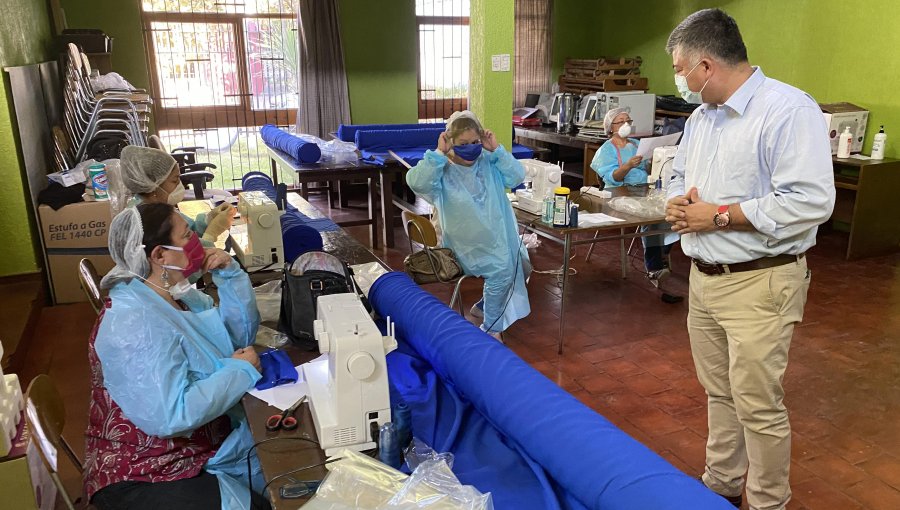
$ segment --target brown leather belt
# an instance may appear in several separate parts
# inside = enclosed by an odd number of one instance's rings
[[[805,253],[798,255],[790,255],[784,254],[771,257],[766,257],[746,262],[727,264],[714,264],[695,259],[691,259],[696,268],[703,273],[709,275],[716,275],[764,269],[775,267],[798,261],[805,257]]]

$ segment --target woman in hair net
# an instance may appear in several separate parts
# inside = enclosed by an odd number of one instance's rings
[[[524,167],[497,141],[492,131],[484,130],[472,111],[454,112],[446,124],[446,131],[440,134],[437,150],[427,150],[423,159],[407,173],[406,180],[411,189],[435,207],[438,213],[444,246],[452,249],[466,274],[484,277],[483,298],[471,310],[472,315],[483,318],[481,328],[496,338],[514,322],[531,313],[525,282],[532,269],[527,252],[520,242],[513,212],[505,191],[519,184],[524,180]]]
[[[646,185],[649,171],[648,162],[636,154],[638,141],[629,137],[632,131],[633,121],[625,108],[610,109],[604,119],[605,132],[613,135],[597,151],[590,165],[602,180],[607,188],[629,185]],[[679,302],[682,298],[666,293],[661,284],[669,276],[668,257],[672,244],[679,239],[677,235],[667,234],[642,237],[645,267],[649,280],[654,287],[663,290],[662,300],[670,303]],[[666,228],[659,225],[653,225],[648,227],[642,227],[642,230]]]
[[[135,197],[136,203],[166,203],[175,206],[184,199],[186,189],[180,179],[180,170],[176,161],[170,154],[158,149],[129,145],[122,150],[120,159],[121,177],[125,186]],[[183,216],[191,229],[200,235],[205,246],[211,246],[222,233],[231,227],[235,210],[229,203],[224,203],[206,213],[202,213],[194,219]]]
[[[197,236],[170,204],[156,203],[127,208],[112,220],[109,235],[109,248],[116,265],[101,281],[101,286],[111,291],[90,339],[89,356],[92,372],[92,397],[86,434],[85,495],[97,509],[269,509],[266,498],[249,490],[247,455],[254,443],[239,400],[260,378],[260,362],[252,346],[259,323],[259,315],[248,275],[222,250],[202,247]],[[211,272],[221,301],[218,306],[207,296],[187,284],[187,275],[197,272]],[[250,458],[254,487],[260,491],[264,485],[258,460],[254,453]]]

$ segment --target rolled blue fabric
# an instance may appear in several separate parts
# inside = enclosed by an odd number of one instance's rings
[[[298,257],[304,253],[311,251],[322,251],[323,247],[323,240],[321,234],[314,226],[306,224],[298,211],[286,211],[281,218],[284,254],[287,263],[291,263]]]
[[[321,149],[314,143],[308,142],[296,136],[282,130],[271,124],[266,124],[260,130],[260,135],[264,143],[268,146],[283,151],[300,163],[304,163],[308,164],[318,162],[321,157]]]
[[[295,383],[298,379],[298,373],[290,358],[284,351],[269,349],[259,355],[262,377],[256,384],[256,390],[263,390],[285,384]]]
[[[440,134],[444,132],[444,128],[421,128],[417,129],[396,129],[359,131],[356,135],[356,144],[359,150],[373,152],[385,152],[389,150],[416,147],[436,147]]]
[[[340,140],[347,142],[356,142],[356,133],[360,131],[385,130],[405,130],[412,129],[435,128],[445,129],[446,124],[442,122],[438,123],[394,124],[370,124],[348,125],[342,124],[338,126],[337,135]]]
[[[626,510],[641,509],[672,510],[688,508],[695,510],[733,510],[729,503],[693,478],[686,475],[535,370],[511,351],[419,287],[404,273],[393,272],[380,277],[370,289],[369,298],[377,314],[395,321],[397,340],[408,344],[446,385],[471,405],[462,414],[448,417],[449,427],[459,432],[451,449],[460,465],[473,462],[483,465],[482,477],[501,476],[504,469],[491,465],[493,450],[504,445],[487,445],[477,437],[489,435],[476,430],[469,434],[459,427],[473,411],[478,413],[510,443],[527,453],[526,463],[537,463],[550,478],[544,493],[554,492],[557,486],[587,508],[597,510]],[[426,422],[430,417],[416,414],[412,418],[423,434],[439,426]],[[416,393],[415,383],[422,384],[420,377],[403,382],[395,371],[391,384],[406,384],[409,393]],[[462,482],[479,486],[477,479],[466,481]],[[388,358],[390,371],[393,353]]]
[[[399,402],[393,407],[392,414],[392,420],[396,427],[397,438],[400,448],[403,449],[412,441],[411,418],[410,407],[404,402]]]

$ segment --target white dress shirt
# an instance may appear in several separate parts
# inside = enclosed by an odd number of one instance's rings
[[[802,254],[815,244],[817,226],[829,218],[834,205],[835,193],[831,152],[824,117],[816,102],[801,90],[765,76],[760,68],[754,68],[753,74],[723,105],[703,104],[689,117],[673,166],[673,176],[667,192],[669,198],[683,194],[692,187],[697,187],[700,200],[717,205],[738,204],[756,231],[721,230],[686,234],[681,237],[683,251],[687,256],[711,263],[738,263],[781,254]]]

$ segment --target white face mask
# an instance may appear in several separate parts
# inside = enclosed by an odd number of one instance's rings
[[[620,127],[617,132],[619,136],[623,138],[627,138],[632,132],[632,127],[630,123],[626,123],[621,126]]]
[[[173,299],[180,300],[194,287],[187,278],[182,280],[171,286],[167,289],[159,286],[153,283],[141,276],[129,271],[133,275],[144,282],[146,284],[168,292]]]
[[[676,73],[674,76],[675,80],[675,83],[679,93],[686,102],[694,104],[699,104],[703,103],[702,96],[702,92],[705,88],[709,80],[706,81],[700,91],[696,92],[691,91],[687,82],[687,78],[696,68],[701,62],[697,62],[686,75],[683,76]]]
[[[181,202],[184,198],[186,192],[185,188],[181,182],[179,182],[173,191],[168,194],[167,203],[174,206]]]

